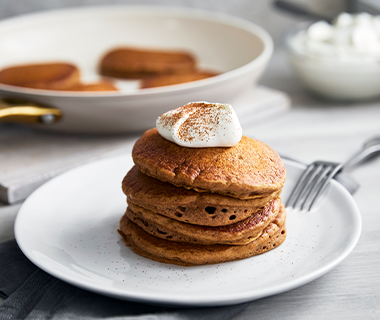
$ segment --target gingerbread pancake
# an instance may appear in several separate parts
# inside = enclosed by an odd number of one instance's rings
[[[69,89],[66,90],[73,91],[87,91],[91,92],[108,91],[118,91],[118,89],[112,84],[108,82],[98,82],[96,83],[89,83],[85,84],[81,83],[69,88]]]
[[[212,192],[240,199],[253,199],[259,196],[267,196],[282,189],[286,176],[286,171],[279,155],[263,142],[243,136],[239,143],[232,147],[192,148],[182,147],[162,138],[155,127],[145,132],[135,144],[132,151],[133,161],[142,173],[177,186],[195,190],[199,192]]]
[[[140,88],[149,88],[165,86],[178,84],[185,83],[208,78],[218,75],[214,72],[202,71],[195,71],[187,73],[180,74],[176,74],[162,75],[154,77],[143,79],[141,83]]]
[[[202,226],[180,222],[152,212],[138,206],[129,204],[125,215],[120,222],[120,230],[123,231],[126,218],[127,218],[148,233],[156,237],[178,242],[186,242],[205,245],[214,244],[222,244],[245,245],[255,240],[261,234],[263,230],[269,223],[275,219],[278,214],[281,202],[279,198],[272,201],[264,208],[245,220],[225,226],[214,227]]]
[[[80,80],[80,73],[78,68],[72,64],[64,63],[43,63],[41,64],[32,64],[9,67],[0,71],[0,83],[23,87],[53,90],[65,90],[70,88],[79,84]]]
[[[193,71],[195,68],[196,62],[194,57],[187,52],[182,51],[168,50],[153,50],[134,48],[116,48],[105,54],[105,56],[101,59],[99,69],[101,75],[120,78],[135,79],[142,78],[164,74],[185,73]]]
[[[245,219],[249,217],[271,201],[279,197],[281,190],[272,193],[267,195],[258,195],[254,199],[242,200],[218,194],[206,192],[199,193],[191,189],[180,188],[166,182],[161,181],[141,173],[135,165],[127,174],[122,181],[122,190],[127,195],[128,203],[151,211],[179,221],[193,224],[209,226],[218,226],[229,225]]]
[[[285,219],[286,215],[284,207],[282,205],[278,216],[265,228],[260,236],[255,240],[246,245],[225,245],[219,244],[207,245],[203,245],[171,241],[158,238],[149,234],[132,222],[126,217],[124,217],[123,230],[119,230],[120,235],[122,236],[127,245],[131,246],[132,250],[141,255],[160,262],[188,266],[212,264],[242,259],[263,253],[273,249],[280,245],[286,239]]]

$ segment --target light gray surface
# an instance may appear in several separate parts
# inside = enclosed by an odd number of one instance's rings
[[[290,26],[294,21],[289,16],[281,14],[272,10],[271,1],[253,0],[236,0],[232,1],[226,0],[210,0],[206,1],[202,0],[51,0],[47,1],[39,0],[19,0],[15,1],[9,0],[0,0],[0,19],[37,11],[71,7],[84,6],[123,4],[140,5],[161,5],[176,6],[205,9],[227,13],[241,17],[255,22],[263,27],[274,36],[275,41],[279,40],[283,26]]]
[[[360,183],[361,187],[354,197],[362,214],[363,228],[362,235],[357,246],[348,258],[336,268],[324,276],[306,285],[286,293],[252,302],[244,312],[235,318],[236,320],[261,319],[300,319],[304,320],[325,319],[380,319],[379,297],[380,291],[380,212],[379,182],[380,180],[380,157],[368,161],[352,171],[352,176]],[[352,154],[367,138],[380,133],[380,102],[376,101],[352,105],[342,104],[333,104],[312,98],[305,93],[289,69],[282,51],[277,46],[277,51],[261,83],[290,93],[293,100],[293,109],[285,115],[281,115],[245,130],[244,134],[255,137],[263,141],[280,153],[307,163],[319,159],[335,161],[342,161]],[[160,1],[160,3],[176,4],[228,11],[252,20],[258,19],[261,25],[274,35],[274,39],[279,39],[282,28],[288,26],[293,22],[290,18],[271,12],[269,1],[200,1]],[[13,236],[11,229],[19,204],[11,207],[0,207],[0,242]],[[25,1],[17,1],[12,10],[6,9],[9,14],[30,11],[44,7],[59,5],[62,1],[45,1]],[[98,3],[102,1],[65,1],[65,4],[88,3]],[[140,3],[159,3],[153,1],[141,1]],[[112,1],[120,3],[130,3],[126,1]]]

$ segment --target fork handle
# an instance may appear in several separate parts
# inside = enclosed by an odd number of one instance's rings
[[[342,170],[348,170],[357,165],[372,155],[378,152],[380,152],[380,136],[377,136],[370,139],[366,142],[364,143],[363,148],[352,156],[346,161],[342,164]]]

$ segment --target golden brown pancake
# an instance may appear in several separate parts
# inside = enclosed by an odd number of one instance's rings
[[[260,196],[267,196],[282,189],[286,176],[286,170],[278,154],[263,142],[243,136],[240,142],[232,147],[194,148],[181,147],[161,137],[156,128],[147,131],[138,139],[133,148],[132,153],[133,161],[140,171],[145,174],[165,182],[168,182],[179,187],[183,187],[201,192],[205,191],[229,196],[241,199],[251,199]]]
[[[274,199],[279,197],[281,190],[277,191],[265,196],[259,195],[255,198],[247,200],[242,200],[218,194],[205,192],[200,193],[190,189],[180,188],[166,182],[161,181],[141,173],[135,165],[127,174],[122,181],[122,190],[127,195],[128,203],[133,204],[154,212],[179,221],[193,224],[209,226],[220,226],[232,224],[245,219],[249,217]]]
[[[281,201],[278,199],[272,201],[264,208],[245,220],[225,226],[214,227],[202,226],[180,222],[152,212],[138,206],[129,204],[125,216],[121,219],[120,226],[120,230],[123,231],[125,222],[128,219],[137,225],[146,232],[156,237],[178,242],[186,242],[205,245],[214,244],[222,244],[245,245],[255,240],[262,232],[265,227],[278,216]]]
[[[212,77],[218,74],[214,72],[204,71],[195,71],[187,73],[181,74],[176,74],[162,75],[154,77],[147,78],[142,80],[140,87],[141,89],[148,88],[158,87],[185,83],[200,80]]]
[[[120,235],[122,236],[127,245],[131,246],[132,250],[141,255],[154,260],[164,263],[170,263],[185,266],[212,264],[242,259],[263,253],[273,249],[280,245],[286,239],[285,222],[286,213],[282,205],[277,218],[270,223],[263,231],[261,235],[255,240],[246,245],[223,245],[219,244],[209,245],[202,245],[164,240],[153,236],[147,233],[127,218],[124,218],[125,222],[123,226],[123,230],[119,230]]]
[[[80,78],[80,74],[78,68],[72,64],[64,63],[43,63],[39,64],[31,64],[8,67],[0,71],[0,83],[23,87],[53,90],[65,90],[79,84]]]
[[[81,83],[72,87],[66,90],[73,91],[87,91],[91,92],[106,91],[118,91],[118,89],[112,84],[108,82],[100,82],[96,83],[92,83],[84,84]]]
[[[132,79],[143,78],[162,74],[185,73],[195,70],[196,60],[189,52],[170,50],[153,50],[133,48],[116,48],[105,54],[100,63],[99,71],[101,75],[113,77]]]

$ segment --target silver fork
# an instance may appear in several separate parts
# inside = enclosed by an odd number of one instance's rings
[[[361,150],[360,150],[343,163],[337,163],[322,161],[315,161],[308,166],[298,181],[289,198],[286,204],[287,207],[291,207],[297,210],[303,210],[310,211],[321,195],[326,188],[331,179],[338,173],[353,167],[357,165],[373,154],[379,152],[380,152],[380,136],[376,136],[365,142]]]

